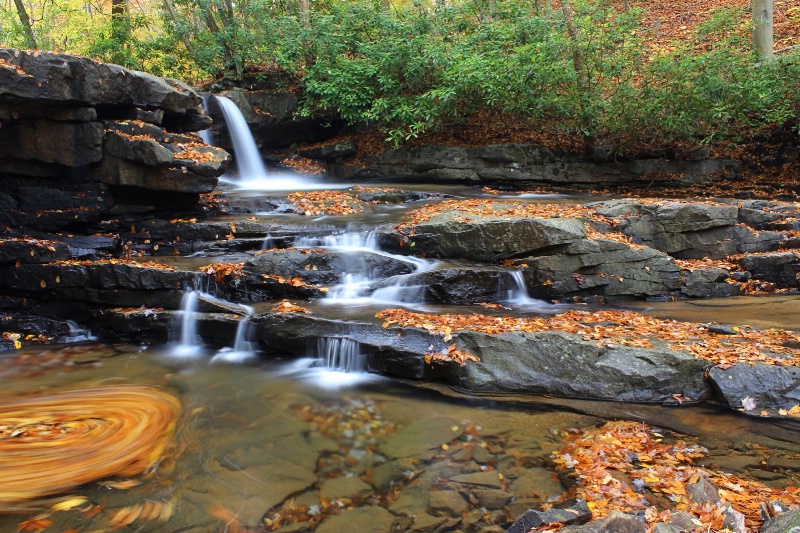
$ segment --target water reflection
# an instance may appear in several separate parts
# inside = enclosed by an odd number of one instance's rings
[[[450,398],[375,376],[322,369],[317,357],[290,362],[257,362],[250,365],[210,364],[207,358],[177,361],[158,348],[89,345],[61,349],[25,350],[0,359],[0,386],[6,399],[122,383],[156,386],[178,397],[183,408],[173,460],[162,460],[151,477],[114,478],[103,486],[91,482],[56,499],[30,501],[37,511],[21,515],[0,515],[0,531],[15,531],[21,522],[45,515],[53,532],[73,529],[104,530],[123,525],[138,531],[178,531],[271,530],[299,522],[298,530],[320,527],[320,531],[357,531],[346,520],[364,515],[375,521],[415,516],[417,521],[454,521],[450,530],[477,531],[489,527],[506,527],[517,514],[560,496],[564,489],[548,467],[551,453],[562,445],[562,437],[568,429],[595,426],[622,413],[597,402],[520,403],[524,398],[503,398],[501,404],[488,399]],[[761,461],[790,461],[798,446],[759,436],[741,416],[735,446],[718,439],[702,443],[712,450],[713,461],[746,470]],[[691,410],[673,411],[643,406],[615,407],[632,411],[631,418],[680,415],[686,430],[714,419],[700,411],[696,421],[683,415]],[[777,467],[768,471],[761,465],[756,469],[776,484],[796,484],[793,474]],[[54,512],[55,506],[79,497],[81,506]],[[334,387],[322,386],[343,377],[352,380]],[[33,473],[46,478],[47,471]]]

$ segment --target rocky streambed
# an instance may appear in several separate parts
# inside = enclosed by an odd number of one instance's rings
[[[0,491],[0,502],[10,510],[47,510],[8,527],[74,529],[84,517],[101,529],[285,531],[548,531],[683,531],[688,530],[791,531],[797,505],[797,418],[800,414],[800,335],[795,333],[800,271],[800,207],[794,200],[617,196],[551,189],[577,168],[585,182],[595,166],[571,159],[555,173],[532,167],[512,172],[518,152],[538,166],[556,156],[499,146],[437,152],[408,150],[374,161],[375,168],[347,170],[341,151],[306,152],[327,162],[331,176],[434,179],[447,184],[362,186],[275,176],[285,190],[246,190],[217,183],[230,158],[222,149],[206,146],[194,132],[210,125],[198,95],[180,83],[68,56],[0,50],[0,203],[3,207],[0,246],[1,375],[8,397],[129,380],[164,386],[185,398],[189,444],[170,451],[195,463],[186,471],[166,462],[161,477],[145,477],[143,490],[106,495],[84,487],[80,496],[53,502],[20,502]],[[505,406],[489,412],[420,400],[402,387],[391,395],[349,398],[338,393],[297,391],[292,380],[326,366],[403,384],[485,407]],[[601,176],[646,180],[647,165],[630,163],[624,173],[607,164]],[[736,310],[742,301],[767,303],[752,315],[717,313],[713,306]],[[90,336],[107,344],[41,350],[41,345],[88,340]],[[503,190],[470,186],[478,177],[484,183],[515,185]],[[130,489],[130,480],[115,479],[111,489]],[[602,425],[609,419],[634,420],[633,425]],[[29,435],[14,427],[3,439]],[[690,301],[705,306],[698,316]]]

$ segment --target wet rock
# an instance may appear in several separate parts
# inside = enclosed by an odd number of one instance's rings
[[[514,494],[517,498],[524,499],[528,499],[535,498],[544,503],[549,497],[558,496],[563,492],[563,488],[561,484],[553,479],[552,472],[543,468],[531,468],[523,471],[521,475],[511,483],[508,490]]]
[[[733,533],[748,533],[748,529],[745,524],[745,515],[735,510],[730,503],[727,503],[721,508],[724,513],[725,517],[723,521],[723,527],[732,532]]]
[[[388,441],[380,445],[380,452],[390,458],[400,458],[414,456],[447,443],[460,436],[464,428],[455,420],[445,417],[432,417],[430,418],[423,418],[413,421],[408,425],[391,436]]]
[[[414,244],[400,244],[404,237],[391,228],[378,229],[377,237],[381,246],[394,252],[403,253],[413,249],[413,253],[435,258],[462,258],[495,263],[509,258],[529,256],[541,250],[554,246],[572,243],[586,237],[586,228],[579,219],[533,219],[464,221],[451,219],[453,213],[445,211],[433,220],[416,225],[415,234],[409,241]]]
[[[343,159],[350,158],[356,155],[357,149],[356,142],[352,139],[348,139],[340,142],[322,144],[321,146],[316,146],[312,148],[302,148],[297,151],[303,157],[326,161],[332,161],[338,159]]]
[[[716,504],[720,502],[720,497],[716,486],[707,476],[702,475],[698,481],[686,486],[686,491],[691,500],[698,504],[708,503],[711,504]]]
[[[501,144],[478,147],[469,147],[426,145],[415,147],[404,146],[367,157],[362,165],[330,165],[328,174],[344,179],[379,179],[388,178],[414,181],[463,183],[483,180],[493,183],[509,183],[518,186],[532,183],[543,183],[594,186],[643,180],[652,183],[651,173],[677,173],[693,179],[722,172],[735,172],[739,165],[733,161],[676,161],[655,159],[627,162],[597,162],[588,160],[581,154],[570,153],[524,144]]]
[[[480,506],[488,509],[501,509],[505,506],[515,497],[514,493],[503,490],[473,489],[472,492],[477,499]]]
[[[694,399],[709,397],[710,390],[702,375],[708,364],[683,352],[667,349],[644,349],[620,346],[605,347],[584,341],[575,335],[561,332],[484,334],[467,331],[459,333],[458,344],[460,348],[481,358],[481,363],[454,368],[450,377],[452,383],[471,391],[497,391],[500,386],[505,392],[516,391],[531,393],[553,394],[568,397],[578,397],[640,402],[663,402],[677,392]]]
[[[473,473],[458,475],[451,477],[449,481],[470,485],[475,485],[496,488],[502,488],[503,484],[502,480],[497,471],[482,471]]]
[[[391,279],[380,281],[373,284],[374,289],[387,289],[396,290],[402,301],[423,301],[433,303],[457,304],[479,302],[490,302],[507,296],[500,289],[508,285],[502,279],[508,275],[503,271],[492,269],[485,269],[480,268],[448,268],[431,270],[415,274],[410,274],[401,280]]]
[[[461,495],[458,491],[450,490],[432,490],[429,494],[429,506],[432,512],[437,513],[445,513],[451,516],[459,516],[464,513],[469,509],[469,504]]]
[[[643,517],[639,517],[627,514],[614,510],[606,518],[583,525],[573,526],[568,526],[560,530],[561,533],[607,533],[611,532],[618,533],[645,533],[646,529]]]
[[[47,163],[54,163],[70,167],[82,167],[100,161],[103,155],[103,126],[97,122],[61,122],[44,119],[14,120],[6,122],[0,130],[0,157],[11,157],[28,160],[35,160]],[[0,57],[4,50],[0,49]],[[12,69],[2,69],[7,71]]]
[[[737,253],[763,252],[776,249],[782,238],[781,234],[774,232],[754,232],[748,227],[738,225],[738,207],[732,206],[662,201],[656,204],[640,204],[630,199],[597,204],[597,213],[614,219],[616,229],[633,238],[635,242],[644,244],[679,258],[701,258],[708,257],[718,259]]]
[[[322,495],[329,500],[337,498],[346,498],[350,499],[367,497],[372,492],[372,488],[367,484],[356,477],[350,477],[346,476],[325,480],[321,486],[320,491]]]
[[[438,473],[425,471],[421,474],[413,484],[403,487],[398,497],[390,504],[389,509],[392,513],[413,516],[428,512],[428,502],[429,492],[433,486],[434,482],[438,481]]]
[[[800,530],[800,510],[790,510],[766,521],[760,531],[762,533],[795,533]]]
[[[721,398],[733,409],[740,409],[745,397],[754,398],[756,410],[769,409],[790,409],[800,402],[800,368],[792,366],[781,366],[756,363],[752,365],[746,364],[736,364],[726,369],[712,367],[709,371],[709,379]]]
[[[413,523],[409,529],[410,532],[429,533],[433,533],[439,530],[439,527],[447,522],[449,518],[443,517],[436,517],[426,513],[420,513],[414,517]]]
[[[185,168],[155,168],[142,164],[138,164],[111,156],[105,156],[100,166],[94,171],[93,176],[97,181],[117,186],[134,187],[151,191],[166,191],[180,193],[193,194],[210,193],[216,186],[218,181],[216,177],[210,176],[205,176],[192,172]]]
[[[376,506],[371,506],[352,509],[326,519],[314,531],[318,533],[339,533],[347,531],[357,531],[365,533],[393,533],[395,519],[386,509]]]
[[[144,164],[150,166],[165,166],[173,163],[174,159],[173,152],[165,147],[153,138],[134,138],[126,136],[114,131],[108,131],[105,136],[105,150],[107,154],[130,161]]]
[[[681,294],[691,298],[710,298],[735,296],[741,294],[741,289],[739,285],[728,283],[725,282],[732,276],[725,270],[712,268],[710,269],[695,269],[685,275],[684,281],[684,285],[681,289]]]
[[[666,295],[682,287],[680,270],[669,256],[652,248],[635,247],[622,242],[599,238],[590,240],[583,239],[556,249],[556,253],[517,260],[517,263],[529,265],[524,274],[532,293],[550,298],[592,295],[601,295],[607,297],[653,297]]]
[[[90,288],[107,289],[150,290],[168,289],[181,290],[197,276],[195,273],[174,271],[132,262],[128,263],[113,261],[98,261],[82,263],[52,263],[41,265],[30,264],[19,267],[7,267],[0,269],[0,285],[9,288],[24,287],[32,293],[54,293],[69,288],[86,289]]]
[[[385,463],[378,466],[373,469],[372,477],[374,487],[379,491],[384,491],[389,489],[392,484],[406,479],[415,473],[415,464],[406,459],[397,459]]]
[[[506,533],[526,533],[533,528],[552,523],[560,523],[566,526],[577,524],[583,524],[591,520],[592,514],[586,504],[585,500],[578,500],[571,502],[566,502],[546,511],[541,511],[530,509],[517,519],[506,531]],[[607,531],[617,531],[612,528]]]

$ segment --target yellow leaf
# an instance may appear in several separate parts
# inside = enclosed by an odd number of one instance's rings
[[[64,500],[53,505],[51,508],[54,511],[65,511],[77,507],[86,503],[87,498],[80,496]]]

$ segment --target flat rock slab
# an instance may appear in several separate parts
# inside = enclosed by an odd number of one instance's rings
[[[349,532],[370,533],[394,533],[395,517],[385,509],[381,507],[373,506],[353,509],[327,519],[318,526],[315,530],[316,533],[336,533]]]
[[[460,436],[464,428],[455,420],[445,417],[434,417],[414,421],[396,433],[386,442],[380,446],[380,451],[390,459],[400,458],[418,455],[447,443]]]

